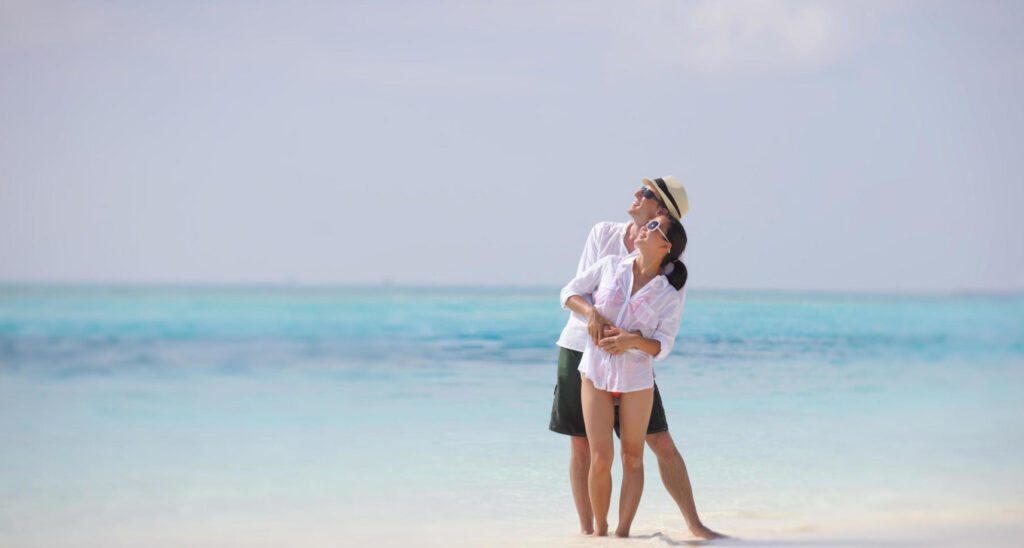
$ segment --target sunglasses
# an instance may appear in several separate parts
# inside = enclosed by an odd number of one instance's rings
[[[647,186],[641,188],[642,197],[646,199],[653,199],[661,201],[659,196]]]
[[[671,244],[671,242],[665,233],[660,229],[660,223],[657,219],[649,221],[646,225],[646,229],[649,231],[653,231],[656,230],[662,235],[665,240]]]

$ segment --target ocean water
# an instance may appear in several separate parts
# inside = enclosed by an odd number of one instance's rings
[[[554,343],[567,315],[557,304],[557,289],[344,288],[340,289],[66,287],[2,286],[0,298],[0,546],[321,546],[400,545],[581,545],[568,486],[568,439],[547,431],[557,352]],[[1024,296],[853,295],[692,291],[672,356],[655,366],[672,434],[686,459],[701,514],[708,525],[756,543],[760,539],[856,539],[863,527],[919,528],[951,524],[1024,528]],[[649,544],[689,539],[684,522],[660,483],[655,459],[648,453],[646,489],[633,531]]]

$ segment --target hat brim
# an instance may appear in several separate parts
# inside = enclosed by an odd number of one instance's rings
[[[672,206],[672,202],[668,197],[654,181],[648,178],[642,178],[642,184],[649,188],[659,196],[660,201],[664,204],[666,209],[672,217],[679,221],[681,218],[678,211],[674,211],[675,208]]]

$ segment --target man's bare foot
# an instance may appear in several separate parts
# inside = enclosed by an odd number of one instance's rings
[[[714,531],[703,525],[689,529],[691,533],[698,538],[712,540],[710,539],[718,539],[731,538],[726,535]]]
[[[602,524],[598,523],[596,527],[595,536],[608,536],[608,527],[607,523]]]
[[[623,529],[617,529],[615,533],[615,536],[621,538],[628,538],[629,536],[629,529],[621,530]]]
[[[594,531],[593,527],[589,527],[591,528],[581,528],[581,534],[586,536],[593,535]]]

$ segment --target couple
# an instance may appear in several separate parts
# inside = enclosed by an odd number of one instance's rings
[[[561,305],[573,311],[559,339],[558,378],[549,429],[571,436],[570,482],[583,534],[608,535],[607,517],[611,496],[611,466],[614,457],[612,431],[615,426],[620,436],[623,471],[616,536],[627,537],[643,491],[643,446],[645,441],[656,454],[663,483],[678,505],[693,535],[707,539],[723,536],[705,527],[698,518],[684,461],[671,438],[651,362],[665,358],[672,350],[685,299],[686,267],[678,260],[686,245],[686,234],[678,219],[690,209],[685,189],[676,179],[670,176],[644,180],[628,210],[632,222],[596,224],[590,231],[574,279],[560,291]]]

